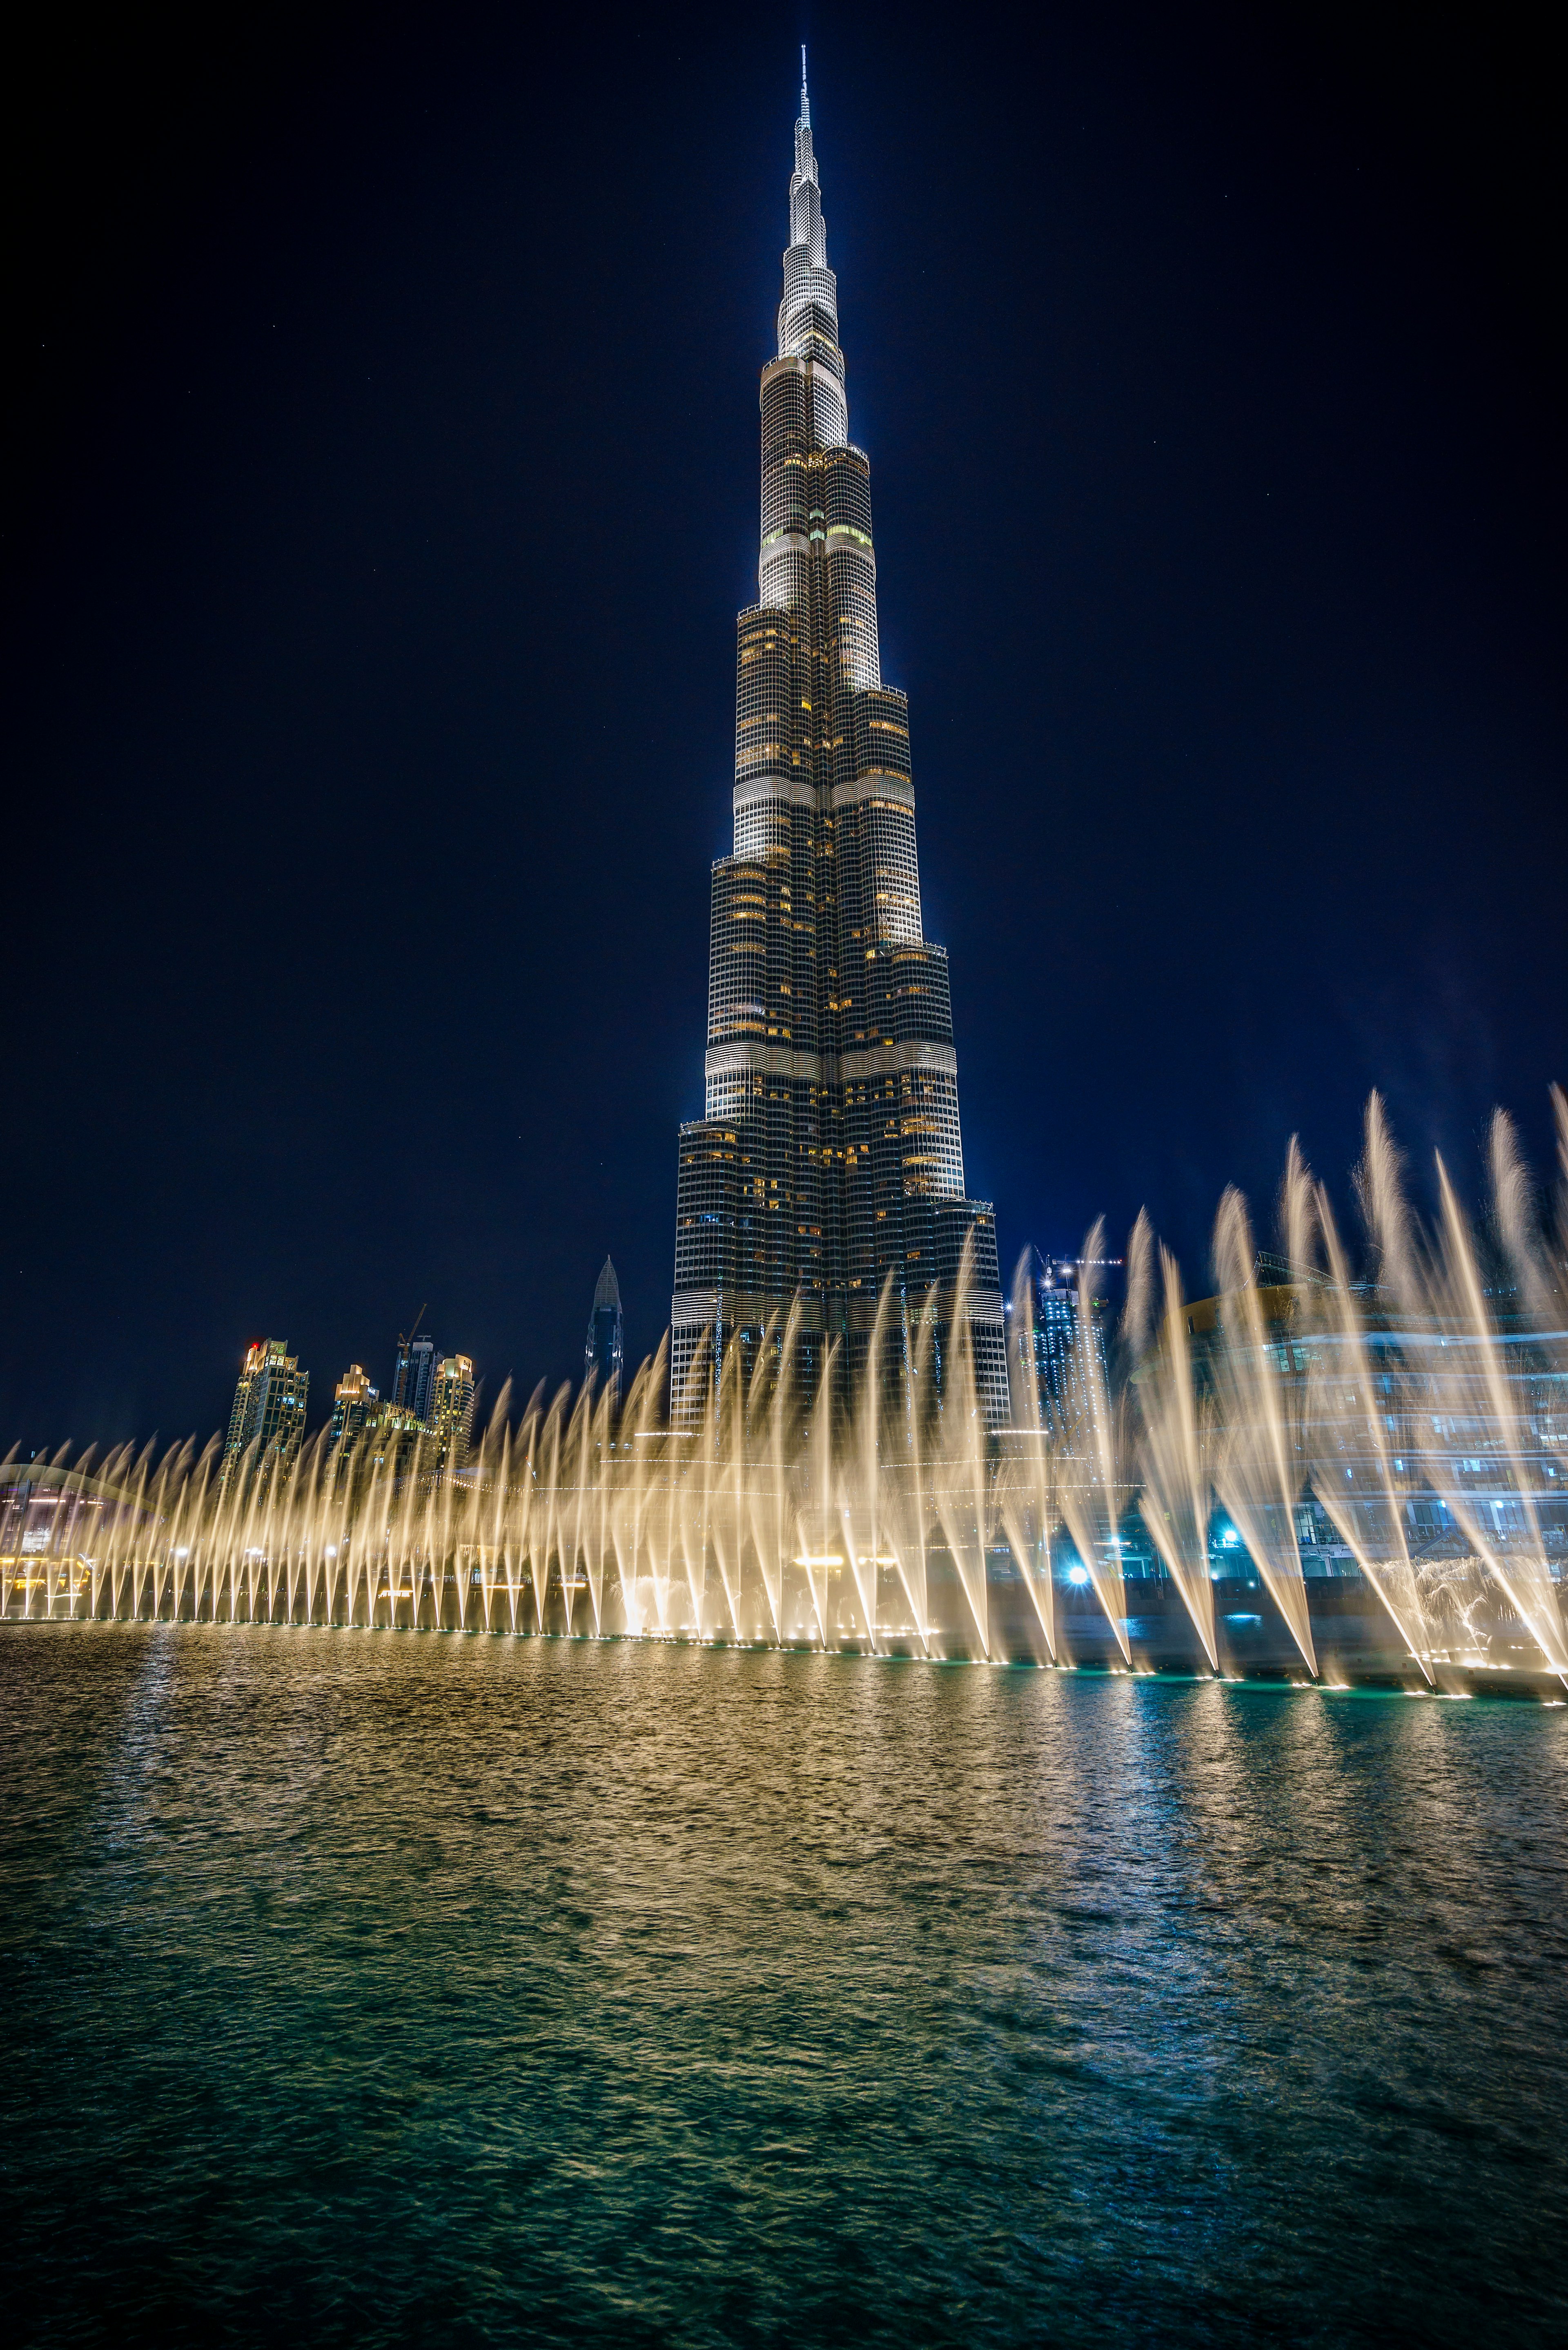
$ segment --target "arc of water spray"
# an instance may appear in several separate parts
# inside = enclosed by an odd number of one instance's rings
[[[732,1619],[736,1614],[741,1562],[742,1493],[745,1462],[745,1397],[742,1384],[744,1368],[740,1344],[732,1343],[727,1351],[718,1387],[718,1469],[711,1536],[727,1607]],[[702,1604],[702,1586],[700,1580],[691,1586],[694,1611],[700,1622]]]
[[[838,1503],[842,1536],[872,1650],[877,1647],[877,1585],[881,1564],[882,1532],[879,1504],[882,1435],[880,1409],[885,1381],[884,1348],[891,1293],[891,1274],[885,1281],[877,1301],[857,1414],[853,1419],[839,1478]],[[861,1540],[869,1542],[868,1555],[861,1555]]]
[[[984,1656],[990,1657],[987,1561],[990,1528],[990,1485],[985,1464],[985,1433],[975,1378],[968,1303],[972,1283],[972,1234],[966,1236],[954,1290],[950,1329],[950,1375],[937,1417],[940,1433],[940,1471],[935,1491],[937,1512]]]
[[[797,1296],[785,1312],[780,1347],[778,1373],[770,1407],[768,1435],[769,1487],[765,1495],[759,1492],[753,1513],[754,1539],[774,1641],[784,1638],[783,1615],[784,1564],[786,1555],[793,1557],[802,1545],[791,1503],[789,1483],[794,1448],[796,1397],[795,1365],[803,1315]]]
[[[767,1558],[770,1544],[776,1557],[781,1544],[769,1505],[774,1471],[773,1458],[774,1417],[781,1406],[782,1367],[788,1315],[776,1307],[768,1316],[756,1354],[746,1398],[747,1472],[736,1482],[735,1513],[737,1563],[734,1588],[725,1592],[734,1638],[742,1638],[744,1563],[748,1544],[765,1594],[769,1591]]]
[[[1219,1670],[1212,1581],[1209,1571],[1210,1469],[1204,1455],[1203,1425],[1195,1387],[1179,1267],[1168,1250],[1159,1250],[1165,1310],[1156,1350],[1148,1361],[1138,1464],[1144,1483],[1139,1503],[1142,1518],[1199,1638],[1211,1669]]]
[[[1478,1274],[1469,1232],[1439,1156],[1437,1160],[1441,1204],[1440,1253],[1420,1263],[1412,1217],[1404,1197],[1401,1159],[1389,1129],[1382,1097],[1375,1091],[1367,1101],[1364,1155],[1355,1175],[1363,1211],[1378,1253],[1381,1278],[1413,1320],[1452,1332],[1459,1344],[1426,1344],[1428,1383],[1441,1408],[1433,1417],[1433,1430],[1477,1418],[1494,1429],[1532,1538],[1540,1536],[1519,1465],[1512,1411],[1490,1315]],[[1519,1566],[1502,1556],[1461,1481],[1452,1455],[1439,1441],[1423,1449],[1423,1467],[1429,1483],[1491,1577],[1526,1622],[1551,1667],[1562,1675],[1565,1659],[1561,1616],[1537,1538],[1537,1562]],[[1511,1138],[1493,1127],[1492,1170],[1500,1224],[1516,1223],[1521,1201],[1508,1159]],[[1568,1139],[1568,1123],[1554,1088],[1562,1152]]]
[[[1447,1375],[1476,1418],[1490,1429],[1506,1480],[1504,1494],[1524,1522],[1528,1548],[1523,1557],[1507,1554],[1484,1524],[1470,1495],[1449,1467],[1442,1496],[1446,1505],[1536,1641],[1553,1671],[1568,1684],[1568,1648],[1555,1590],[1545,1562],[1543,1539],[1523,1468],[1517,1427],[1518,1412],[1511,1395],[1495,1324],[1486,1300],[1467,1222],[1440,1155],[1437,1154],[1444,1264],[1434,1275],[1435,1302],[1445,1317],[1460,1322],[1468,1336],[1461,1371]]]
[[[894,1295],[878,1297],[865,1378],[839,1410],[833,1376],[818,1388],[805,1441],[795,1365],[804,1317],[797,1301],[764,1334],[754,1371],[737,1352],[717,1377],[701,1347],[698,1427],[663,1428],[661,1357],[639,1368],[626,1399],[537,1390],[514,1431],[505,1393],[462,1476],[438,1468],[426,1443],[335,1451],[318,1434],[291,1461],[256,1448],[235,1462],[220,1445],[121,1446],[66,1471],[67,1447],[36,1466],[61,1482],[45,1548],[24,1555],[21,1483],[0,1494],[0,1599],[31,1617],[86,1596],[94,1614],[372,1623],[382,1607],[499,1628],[540,1628],[557,1566],[569,1604],[585,1563],[596,1630],[617,1598],[628,1629],[713,1632],[721,1606],[736,1633],[763,1620],[784,1638],[802,1560],[817,1638],[838,1636],[824,1559],[842,1543],[867,1636],[886,1645],[883,1568],[893,1561],[922,1645],[931,1645],[928,1544],[945,1542],[982,1650],[991,1649],[988,1559],[993,1534],[1012,1547],[1050,1653],[1056,1652],[1051,1547],[1061,1512],[1127,1657],[1119,1528],[1134,1483],[1153,1540],[1211,1663],[1217,1648],[1206,1553],[1210,1486],[1220,1494],[1308,1665],[1315,1667],[1294,1507],[1307,1482],[1422,1668],[1440,1665],[1432,1607],[1451,1607],[1470,1640],[1481,1595],[1497,1595],[1566,1682],[1568,1653],[1536,1477],[1564,1443],[1536,1388],[1567,1371],[1568,1185],[1554,1225],[1542,1231],[1510,1120],[1491,1127],[1491,1234],[1478,1243],[1438,1161],[1439,1216],[1428,1236],[1406,1207],[1386,1115],[1374,1096],[1358,1176],[1381,1286],[1357,1287],[1326,1201],[1293,1144],[1281,1205],[1286,1305],[1264,1315],[1244,1202],[1229,1193],[1215,1228],[1222,1317],[1211,1353],[1213,1403],[1200,1393],[1175,1262],[1161,1253],[1165,1317],[1153,1346],[1154,1242],[1142,1216],[1128,1244],[1128,1304],[1108,1379],[1084,1278],[1064,1409],[1048,1423],[1035,1383],[1031,1290],[1020,1268],[1010,1360],[1015,1425],[999,1446],[982,1428],[967,1307],[973,1269],[966,1258],[953,1298],[897,1299],[901,1371],[889,1361]],[[1405,1524],[1423,1493],[1447,1511],[1428,1556]],[[1553,1095],[1566,1174],[1568,1105]],[[1486,1269],[1494,1239],[1510,1268]],[[1447,1525],[1472,1554],[1455,1559]]]
[[[1355,1430],[1372,1457],[1374,1492],[1366,1496],[1354,1492],[1354,1471],[1347,1480],[1345,1461],[1321,1442],[1314,1456],[1314,1491],[1430,1684],[1434,1684],[1430,1638],[1406,1536],[1401,1496],[1396,1480],[1386,1411],[1378,1408],[1376,1378],[1365,1332],[1356,1312],[1349,1268],[1326,1193],[1318,1188],[1317,1216],[1330,1265],[1333,1353],[1325,1351],[1314,1365],[1311,1384],[1315,1408],[1308,1412],[1309,1426],[1324,1434],[1334,1425],[1347,1388],[1357,1408]],[[1375,1553],[1366,1523],[1369,1516],[1383,1537]],[[1334,1401],[1325,1390],[1334,1387],[1340,1391]]]
[[[901,1579],[925,1654],[929,1654],[926,1438],[929,1423],[928,1401],[936,1308],[936,1291],[933,1284],[918,1306],[914,1335],[910,1337],[907,1298],[902,1310],[901,1358],[904,1383],[905,1434],[909,1451],[909,1472],[905,1505],[898,1516],[894,1543]]]
[[[688,1371],[686,1399],[688,1416],[701,1403],[700,1421],[695,1433],[695,1462],[680,1483],[675,1522],[682,1563],[689,1586],[701,1586],[705,1571],[718,1470],[718,1398],[711,1372],[711,1335],[704,1330],[700,1338]]]
[[[833,1471],[833,1380],[838,1348],[836,1336],[826,1347],[819,1376],[811,1440],[811,1506],[799,1561],[805,1573],[821,1648],[827,1648],[826,1577],[829,1559],[817,1546],[826,1539],[834,1519]]]
[[[1556,1122],[1558,1150],[1563,1171],[1559,1207],[1558,1260],[1554,1263],[1552,1245],[1538,1219],[1531,1178],[1521,1156],[1514,1123],[1503,1108],[1495,1109],[1488,1141],[1495,1223],[1507,1260],[1532,1326],[1535,1343],[1562,1383],[1568,1388],[1568,1101],[1560,1087],[1552,1086],[1551,1095]],[[1541,1435],[1560,1464],[1568,1465],[1568,1419],[1553,1415],[1545,1419]]]
[[[1070,1355],[1072,1372],[1070,1409],[1059,1440],[1057,1504],[1126,1663],[1131,1663],[1119,1526],[1125,1485],[1116,1461],[1118,1425],[1113,1412],[1095,1318],[1089,1268],[1104,1255],[1105,1226],[1101,1218],[1085,1237],[1078,1280],[1077,1303]]]
[[[891,1273],[883,1285],[874,1326],[871,1358],[878,1393],[869,1404],[863,1400],[861,1439],[857,1469],[857,1507],[868,1524],[871,1556],[868,1619],[874,1648],[880,1634],[877,1598],[882,1565],[892,1563],[923,1653],[929,1654],[929,1628],[927,1621],[924,1506],[919,1425],[925,1409],[918,1390],[927,1359],[918,1342],[911,1350],[907,1296],[898,1295],[897,1376],[886,1399],[881,1392],[882,1373],[887,1370],[896,1296]],[[901,1443],[908,1452],[908,1475],[884,1477],[884,1451],[896,1454]]]
[[[1230,1186],[1222,1198],[1215,1229],[1215,1254],[1229,1340],[1220,1357],[1226,1402],[1225,1429],[1216,1482],[1220,1496],[1313,1675],[1318,1672],[1293,1515],[1305,1472],[1298,1444],[1287,1422],[1282,1383],[1268,1337],[1254,1274],[1254,1252],[1245,1204],[1239,1191]]]
[[[565,1453],[576,1465],[571,1509],[562,1513],[562,1589],[567,1632],[575,1629],[576,1586],[579,1563],[586,1563],[587,1523],[591,1488],[594,1378],[589,1375],[579,1388],[567,1427]]]
[[[1036,1358],[1031,1249],[1026,1248],[1019,1258],[1012,1283],[1009,1370],[1012,1419],[1019,1446],[999,1481],[999,1503],[1002,1526],[1019,1574],[1035,1612],[1051,1661],[1056,1662],[1051,1535],[1054,1520],[1051,1462]]]
[[[654,1453],[651,1440],[660,1418],[668,1360],[668,1337],[666,1334],[651,1361],[640,1370],[640,1394],[634,1380],[635,1400],[631,1487],[633,1504],[633,1561],[641,1555],[653,1492]],[[661,1630],[670,1628],[670,1586],[672,1564],[668,1553],[654,1552],[651,1559]]]

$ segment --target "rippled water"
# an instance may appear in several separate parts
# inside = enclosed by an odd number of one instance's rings
[[[8,2324],[30,2340],[682,2343],[1138,2341],[1562,2341],[1567,2293],[1568,1710],[705,1650],[331,1632],[65,1626],[0,1630],[0,1921],[8,2002],[0,2128]]]

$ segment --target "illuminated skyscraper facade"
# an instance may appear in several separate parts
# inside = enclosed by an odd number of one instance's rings
[[[1088,1440],[1087,1432],[1096,1426],[1100,1398],[1108,1391],[1109,1375],[1106,1343],[1107,1300],[1092,1295],[1092,1283],[1100,1264],[1083,1265],[1076,1260],[1044,1259],[1037,1256],[1032,1278],[1033,1383],[1026,1388],[1031,1402],[1023,1416],[1026,1423],[1032,1421],[1036,1402],[1047,1424],[1065,1447]],[[1085,1293],[1089,1297],[1087,1337],[1097,1368],[1097,1378],[1091,1377],[1080,1344]],[[1027,1344],[1024,1329],[1013,1326],[1015,1347]]]
[[[432,1419],[436,1438],[438,1467],[455,1472],[467,1466],[472,1442],[472,1430],[476,1391],[472,1359],[460,1355],[441,1359],[434,1381]]]
[[[308,1373],[300,1370],[296,1357],[287,1355],[286,1339],[264,1339],[254,1342],[247,1350],[236,1388],[220,1475],[221,1490],[226,1493],[247,1461],[263,1474],[294,1456],[303,1438],[308,1395]]]
[[[336,1388],[333,1412],[327,1431],[327,1450],[346,1459],[356,1448],[368,1423],[376,1417],[379,1405],[379,1391],[370,1382],[364,1367],[352,1363]]]
[[[946,951],[923,938],[907,697],[881,681],[868,458],[850,442],[835,276],[828,265],[804,62],[776,355],[761,375],[762,491],[758,602],[739,614],[733,853],[713,866],[705,1117],[680,1128],[671,1351],[671,1403],[678,1418],[692,1409],[686,1378],[706,1328],[721,1358],[732,1343],[754,1344],[771,1316],[799,1298],[806,1380],[835,1337],[847,1369],[863,1367],[879,1295],[890,1274],[900,1305],[898,1344],[908,1343],[908,1315],[939,1284],[939,1315],[949,1308],[965,1235],[974,1233],[971,1316],[982,1409],[994,1424],[1008,1417],[1006,1358],[992,1211],[966,1194]]]
[[[426,1334],[399,1338],[392,1399],[393,1405],[421,1422],[430,1422],[433,1417],[435,1384],[439,1357],[433,1337]]]

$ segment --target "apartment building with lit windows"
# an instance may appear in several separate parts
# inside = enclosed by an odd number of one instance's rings
[[[441,1359],[435,1377],[432,1414],[438,1469],[455,1473],[467,1466],[471,1448],[476,1387],[472,1359],[459,1355]]]
[[[265,1474],[282,1461],[291,1461],[303,1440],[308,1395],[308,1373],[299,1369],[297,1358],[287,1354],[286,1339],[261,1339],[247,1347],[235,1391],[220,1474],[220,1488],[225,1494],[247,1463]]]

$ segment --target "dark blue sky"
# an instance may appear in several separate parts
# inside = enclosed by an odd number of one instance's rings
[[[701,1110],[709,860],[729,846],[734,608],[755,593],[757,370],[771,348],[793,117],[795,23],[751,12],[557,18],[322,9],[192,36],[178,20],[57,19],[8,97],[20,266],[9,314],[4,736],[8,783],[3,1426],[26,1446],[215,1425],[252,1335],[298,1345],[322,1409],[350,1357],[387,1378],[395,1331],[417,1308],[489,1378],[576,1373],[597,1264],[614,1253],[635,1356],[657,1343],[670,1287],[675,1122]],[[1440,1142],[1472,1188],[1490,1104],[1512,1106],[1539,1163],[1564,1053],[1563,510],[1552,76],[1514,17],[1302,13],[1262,33],[1242,10],[1001,14],[814,8],[804,21],[856,436],[872,457],[885,675],[910,692],[927,931],[950,948],[969,1184],[997,1202],[1003,1258],[1148,1207],[1200,1284],[1214,1200],[1233,1179],[1266,1211],[1290,1131],[1342,1189],[1366,1087],[1381,1084],[1413,1155]]]

